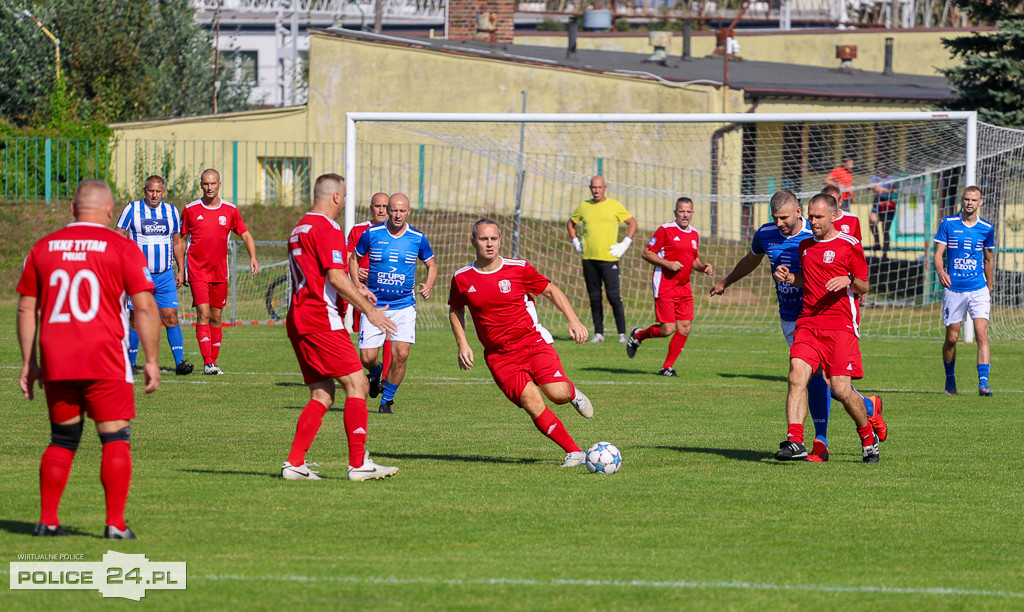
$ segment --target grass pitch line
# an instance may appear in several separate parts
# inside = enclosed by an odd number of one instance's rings
[[[200,578],[216,581],[236,581],[327,582],[357,584],[412,585],[416,584],[462,586],[488,585],[616,587],[664,588],[675,589],[728,589],[766,591],[797,591],[843,593],[869,593],[923,595],[990,597],[1013,599],[1024,599],[1024,592],[964,589],[945,587],[914,588],[910,587],[862,586],[795,585],[764,583],[715,581],[711,582],[685,581],[605,580],[562,579],[543,580],[497,578],[483,579],[446,579],[379,577],[343,577],[321,576],[279,575],[249,576],[240,575],[205,575]]]

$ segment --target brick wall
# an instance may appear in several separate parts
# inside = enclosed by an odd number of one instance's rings
[[[515,5],[512,0],[449,0],[448,17],[449,21],[449,38],[457,40],[481,40],[490,42],[505,43],[513,42],[514,30],[513,17]],[[477,16],[489,13],[491,18],[482,28]]]

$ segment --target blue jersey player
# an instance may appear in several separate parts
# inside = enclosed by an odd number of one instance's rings
[[[710,291],[711,296],[721,295],[730,286],[748,275],[758,267],[766,254],[769,258],[772,275],[778,266],[787,266],[791,271],[800,269],[798,250],[800,242],[813,236],[808,222],[804,219],[798,198],[791,191],[785,190],[772,195],[770,205],[773,221],[762,225],[754,234],[750,250],[724,279],[715,284]],[[812,452],[786,458],[822,462],[828,460],[827,428],[830,408],[830,391],[823,375],[812,376],[808,386],[808,402],[816,433]],[[788,283],[775,281],[782,332],[790,346],[793,342],[797,318],[803,306],[802,290]],[[881,416],[881,400],[877,397],[863,398],[869,417],[880,440],[884,440],[887,434],[885,423]]]
[[[166,191],[163,177],[152,175],[145,180],[144,199],[126,204],[118,219],[117,230],[138,244],[145,257],[156,288],[154,295],[176,365],[176,374],[189,375],[193,370],[193,365],[184,359],[183,336],[178,319],[177,285],[174,265],[183,270],[184,245],[180,234],[181,222],[178,210],[172,204],[161,201]],[[130,316],[129,347],[129,361],[135,371],[139,340],[134,324],[134,313],[129,299],[128,305]]]
[[[943,321],[946,331],[942,352],[946,375],[945,390],[946,394],[956,394],[955,367],[956,348],[962,321],[967,313],[973,320],[977,345],[978,388],[980,396],[991,396],[992,392],[989,388],[990,350],[987,330],[994,276],[994,227],[978,215],[983,201],[981,190],[976,186],[969,186],[963,191],[961,214],[943,218],[934,238],[935,245],[934,262],[936,272],[943,287]],[[943,261],[944,253],[948,257]]]
[[[378,306],[386,306],[385,315],[397,325],[398,331],[391,334],[392,360],[381,390],[380,413],[393,414],[394,396],[404,376],[410,348],[415,342],[415,323],[416,317],[415,294],[419,293],[425,300],[429,298],[438,273],[434,254],[426,237],[406,222],[410,209],[408,196],[397,192],[388,199],[387,220],[366,230],[357,242],[354,253],[359,258],[369,254],[366,287],[374,295]],[[378,360],[380,349],[386,338],[385,332],[371,324],[364,314],[360,318],[359,346],[361,363],[368,369],[371,388],[379,386],[383,366]],[[415,274],[418,260],[422,260],[427,268],[427,280],[416,291]],[[350,269],[353,281],[358,282],[358,270]]]

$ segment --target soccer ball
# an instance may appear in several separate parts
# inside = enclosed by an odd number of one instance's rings
[[[586,466],[589,472],[594,473],[612,474],[616,472],[620,469],[622,462],[622,457],[618,448],[613,444],[609,442],[598,442],[589,448],[586,455]]]

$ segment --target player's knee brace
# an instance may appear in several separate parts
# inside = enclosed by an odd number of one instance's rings
[[[112,442],[121,441],[130,443],[130,426],[122,428],[122,429],[112,433],[100,433],[99,436],[101,443],[105,445]]]
[[[51,444],[55,446],[67,449],[73,452],[76,452],[81,440],[84,424],[84,420],[77,423],[69,425],[61,425],[51,422]]]

